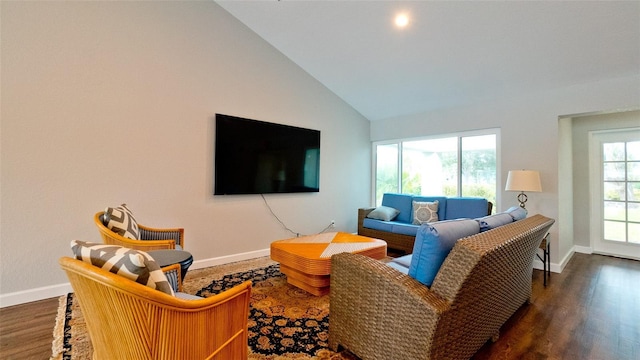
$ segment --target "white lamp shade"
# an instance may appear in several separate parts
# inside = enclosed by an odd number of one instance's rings
[[[505,191],[538,192],[542,192],[540,179],[538,171],[526,170],[513,170],[509,171],[505,189]]]

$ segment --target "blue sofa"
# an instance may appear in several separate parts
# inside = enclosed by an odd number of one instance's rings
[[[384,193],[381,206],[377,208],[358,208],[358,234],[369,237],[385,240],[389,248],[400,253],[412,253],[416,235],[421,224],[416,222],[414,218],[414,202],[421,203],[437,203],[437,221],[465,218],[478,218],[491,214],[493,204],[484,198],[468,197],[423,196],[406,194]]]

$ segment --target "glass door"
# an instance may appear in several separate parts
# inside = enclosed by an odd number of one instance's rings
[[[624,257],[640,259],[640,130],[634,130],[598,132],[591,133],[591,173],[592,195],[592,244],[594,252]]]

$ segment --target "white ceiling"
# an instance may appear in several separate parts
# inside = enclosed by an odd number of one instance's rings
[[[349,104],[371,121],[471,104],[486,100],[620,77],[640,75],[640,1],[613,2],[609,1],[497,1],[493,2],[465,1],[275,1],[215,1],[221,6]],[[406,12],[411,19],[408,28],[401,30],[393,26],[393,17],[400,12]]]

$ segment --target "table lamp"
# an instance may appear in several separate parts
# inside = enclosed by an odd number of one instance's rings
[[[527,198],[525,191],[530,192],[542,192],[540,179],[538,171],[526,170],[513,170],[509,171],[506,183],[505,191],[521,191],[517,198],[520,204],[520,207],[525,208],[525,205]]]

